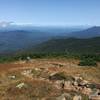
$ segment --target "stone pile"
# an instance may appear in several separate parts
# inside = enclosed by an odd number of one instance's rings
[[[28,77],[32,78],[33,74],[32,76],[32,70],[31,69],[27,69],[23,71],[22,70],[21,74]]]

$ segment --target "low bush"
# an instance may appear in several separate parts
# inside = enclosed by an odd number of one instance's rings
[[[95,60],[90,58],[86,59],[82,59],[79,63],[80,66],[97,66],[97,64]]]

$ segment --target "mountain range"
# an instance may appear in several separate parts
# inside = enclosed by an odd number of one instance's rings
[[[81,31],[80,31],[69,33],[69,37],[83,38],[88,38],[99,37],[100,35],[100,27],[95,26]]]
[[[35,47],[34,49],[33,47],[33,52],[40,53],[72,53],[81,54],[79,53],[83,54],[87,53],[88,54],[92,53],[93,54],[100,54],[100,37],[94,37],[96,38],[83,39],[73,38],[69,38],[55,39],[50,40],[46,42],[40,44],[36,46]]]
[[[12,53],[23,50],[21,51],[32,49],[38,48],[43,48],[44,51],[44,47],[45,48],[49,49],[47,48],[52,48],[56,46],[59,47],[60,46],[57,46],[59,44],[63,46],[64,44],[64,49],[62,49],[62,51],[64,50],[65,52],[65,47],[68,48],[70,48],[70,46],[74,48],[76,44],[84,47],[87,46],[85,40],[83,39],[89,40],[90,42],[90,39],[87,38],[91,38],[98,37],[100,36],[100,27],[95,26],[95,27],[88,28],[84,27],[66,27],[68,28],[62,27],[33,27],[28,26],[23,27],[17,26],[10,27],[12,26],[7,27],[9,26],[1,28],[0,26],[0,54],[11,53]],[[96,48],[100,45],[96,45],[99,44],[100,44],[100,43],[98,43],[100,40],[98,40],[98,42],[95,42],[94,41],[92,45],[92,41],[91,42],[91,46],[95,46]],[[83,41],[84,42],[82,46],[81,41]],[[90,44],[88,44],[88,48],[90,45]],[[92,39],[94,40],[96,41],[96,39]],[[76,43],[75,44],[75,45],[72,44]],[[64,42],[65,40],[65,44]],[[80,39],[77,39],[78,38]],[[45,45],[47,46],[44,46]],[[48,46],[49,44],[49,47]],[[41,50],[43,49],[40,49]]]

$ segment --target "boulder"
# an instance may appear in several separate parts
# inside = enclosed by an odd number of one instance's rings
[[[65,73],[55,73],[53,74],[52,74],[49,76],[49,80],[65,80],[66,78],[64,74]]]

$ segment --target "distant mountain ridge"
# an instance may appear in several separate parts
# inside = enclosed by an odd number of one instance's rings
[[[9,53],[13,52],[12,53],[16,51],[23,50],[30,48],[35,45],[41,42],[48,40],[50,37],[49,35],[46,35],[46,33],[44,33],[37,31],[32,32],[30,31],[18,30],[14,30],[16,31],[10,31],[0,32],[0,54],[5,53],[3,54],[7,53],[11,52]]]
[[[50,53],[56,52],[57,53],[63,52],[70,53],[90,53],[94,54],[95,53],[99,53],[100,55],[100,37],[96,37],[94,38],[84,39],[70,38],[64,39],[66,38],[62,39],[53,39],[46,42],[42,43],[38,45],[34,48],[33,49],[34,52]]]
[[[85,48],[85,44],[83,43],[84,44],[79,44],[78,42],[81,42],[81,39],[91,38],[98,37],[100,36],[100,28],[99,26],[97,27],[98,26],[94,27],[82,30],[83,29],[78,29],[78,30],[76,33],[77,28],[71,28],[73,29],[71,30],[76,32],[68,32],[71,31],[70,27],[68,30],[64,28],[64,31],[61,27],[61,29],[57,28],[45,28],[47,29],[40,27],[42,28],[37,27],[37,28],[30,27],[30,29],[27,29],[28,27],[25,29],[25,27],[21,29],[22,28],[18,28],[18,30],[6,30],[0,31],[0,54],[5,53],[3,54],[7,53],[11,52],[9,53],[16,52],[21,50],[25,51],[23,50],[29,49],[40,46],[41,47],[46,43],[47,45],[48,41],[48,39],[49,41],[50,39],[49,43],[51,46],[51,42],[50,41],[54,41],[57,40],[58,42],[59,43],[58,39],[62,40],[62,39],[65,41],[66,45],[68,46],[74,44],[74,40],[76,43],[76,39],[75,38],[79,38],[79,40],[77,40],[77,41],[78,45],[83,45]],[[66,39],[66,38],[70,38],[71,39],[67,39],[71,41],[70,42],[70,44],[69,41],[66,41],[68,42],[67,44],[66,42],[64,39]],[[60,45],[64,46],[65,46],[64,42],[62,41],[62,45],[61,42]],[[59,44],[53,44],[55,48],[55,45],[59,45]],[[61,51],[66,51],[62,49]],[[49,45],[48,49],[50,47]],[[43,50],[45,51],[44,48]],[[72,38],[70,37],[74,37]],[[100,44],[99,42],[96,43],[99,43]],[[47,48],[46,46],[45,48]],[[92,43],[91,44],[92,46]],[[74,45],[73,46],[74,48]],[[56,48],[55,49],[56,51]]]
[[[87,38],[100,37],[100,26],[95,26],[81,31],[80,31],[69,33],[69,37],[83,38]]]

